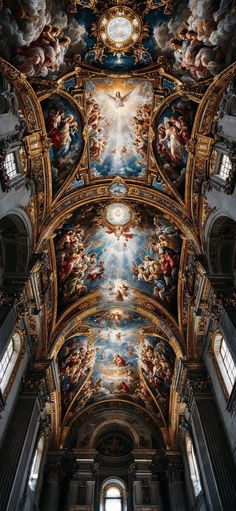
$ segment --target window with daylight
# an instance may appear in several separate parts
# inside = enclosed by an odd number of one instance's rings
[[[30,489],[34,492],[36,488],[39,475],[40,469],[43,453],[45,443],[45,439],[43,436],[39,439],[33,459],[30,472],[29,483]]]
[[[115,478],[110,478],[102,484],[101,491],[100,511],[127,511],[126,487],[122,480]]]
[[[195,498],[199,495],[202,490],[202,488],[200,478],[199,471],[195,454],[192,440],[189,434],[186,437],[186,448],[189,467]]]
[[[225,180],[229,177],[230,172],[232,168],[232,164],[228,156],[224,154],[222,154],[220,162],[219,169],[218,173],[221,178]]]
[[[4,392],[16,363],[20,352],[21,344],[21,339],[19,333],[15,332],[12,337],[11,337],[5,350],[0,361],[0,385],[2,392]]]
[[[122,511],[122,503],[121,490],[117,486],[111,485],[113,486],[109,486],[106,490],[105,497],[105,511]]]
[[[7,154],[7,155],[4,162],[4,165],[6,169],[7,176],[11,179],[12,179],[17,176],[18,173],[17,164],[15,152],[11,152]]]
[[[225,340],[221,334],[216,334],[214,341],[214,351],[219,368],[228,393],[230,394],[234,385],[235,380],[236,376],[236,365],[234,361],[231,353],[227,345]]]

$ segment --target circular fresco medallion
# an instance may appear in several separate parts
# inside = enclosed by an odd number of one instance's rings
[[[105,45],[114,51],[126,50],[135,44],[140,39],[142,24],[141,19],[133,10],[125,6],[123,7],[112,7],[102,15],[99,21],[99,36],[100,40]]]
[[[115,42],[124,43],[131,36],[132,32],[132,26],[130,22],[127,18],[123,17],[115,17],[108,23],[107,28],[107,32],[110,38]]]
[[[131,221],[132,217],[132,211],[130,207],[126,204],[116,202],[118,203],[114,203],[107,205],[104,211],[105,218],[108,223],[114,226],[123,226],[127,224]]]

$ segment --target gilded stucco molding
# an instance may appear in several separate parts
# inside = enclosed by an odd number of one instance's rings
[[[60,203],[56,205],[46,218],[39,237],[37,245],[37,250],[41,251],[41,246],[45,240],[51,237],[56,229],[62,224],[64,220],[69,218],[75,210],[89,203],[97,202],[103,200],[111,200],[109,192],[109,186],[113,180],[108,180],[109,185],[103,188],[103,195],[101,195],[100,187],[101,185],[97,184],[89,186],[81,190],[76,190],[69,195],[61,199]],[[196,249],[199,250],[199,241],[192,223],[189,216],[177,202],[162,193],[139,184],[129,189],[129,195],[122,200],[133,200],[139,203],[143,203],[158,209],[162,211],[170,221],[172,221],[186,236],[188,240],[191,240]],[[128,180],[126,180],[128,187],[130,186]]]
[[[212,164],[211,160],[214,156],[213,144],[215,140],[212,131],[213,124],[217,113],[217,109],[225,90],[234,76],[236,67],[235,62],[213,79],[206,91],[199,105],[192,133],[192,138],[194,142],[192,149],[192,156],[191,175],[189,175],[188,184],[189,190],[187,208],[191,211],[192,217],[201,237],[203,250],[204,230],[206,219],[206,210],[202,205],[200,198],[205,191],[204,181],[209,180],[210,170]],[[231,189],[233,185],[234,176],[229,183],[229,188],[225,191],[231,193]]]
[[[35,185],[36,193],[34,196],[35,208],[37,212],[38,221],[35,223],[34,228],[39,228],[40,221],[49,209],[50,205],[50,195],[49,162],[44,156],[43,146],[47,137],[44,127],[44,123],[43,116],[37,96],[24,74],[23,74],[1,58],[0,59],[0,69],[3,74],[10,82],[21,99],[21,107],[26,125],[26,135],[23,141],[23,145],[27,156],[27,170],[26,174],[30,184]],[[40,192],[44,195],[43,201],[40,200]]]
[[[84,110],[78,102],[76,98],[63,89],[63,82],[59,82],[58,87],[44,93],[40,97],[40,102],[51,97],[56,95],[60,98],[61,97],[66,99],[75,109],[78,113],[80,118],[82,119],[83,129],[83,139],[81,153],[80,157],[77,162],[73,169],[66,178],[63,184],[55,194],[53,198],[51,207],[54,207],[55,203],[59,201],[61,196],[69,189],[76,175],[81,173],[80,170],[86,160],[87,144],[85,128],[86,126],[86,122]],[[49,154],[50,138],[49,141],[49,146],[46,148],[49,161],[50,162]],[[51,167],[51,162],[49,166]]]

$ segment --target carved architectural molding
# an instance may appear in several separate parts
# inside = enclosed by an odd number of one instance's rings
[[[182,454],[180,452],[170,451],[166,456],[165,460],[166,466],[166,470],[167,478],[169,483],[174,483],[183,482],[184,480],[184,467]]]
[[[22,395],[37,395],[39,399],[40,405],[42,409],[45,407],[46,403],[50,402],[50,398],[51,394],[55,391],[58,386],[58,379],[57,372],[54,360],[38,360],[38,361],[30,365],[27,373],[23,380]]]
[[[9,191],[11,187],[11,181],[7,173],[7,170],[5,166],[5,159],[12,145],[17,142],[20,144],[26,129],[26,123],[22,118],[19,123],[16,127],[16,132],[12,134],[6,136],[0,140],[0,181],[3,192]]]
[[[201,362],[189,362],[182,361],[180,364],[180,370],[178,376],[178,380],[176,384],[177,391],[180,397],[181,402],[185,403],[190,411],[195,397],[202,398],[212,396],[212,387],[210,377],[209,377],[205,368]]]

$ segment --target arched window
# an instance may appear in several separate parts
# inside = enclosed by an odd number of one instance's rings
[[[226,154],[222,154],[221,157],[218,172],[219,176],[223,179],[226,180],[229,176],[232,169],[232,164],[230,159]]]
[[[39,440],[36,449],[31,466],[30,472],[29,483],[30,489],[34,492],[36,489],[38,479],[39,475],[42,458],[45,443],[45,439],[42,435]]]
[[[12,179],[17,176],[18,172],[17,162],[16,157],[16,153],[12,151],[13,152],[8,153],[5,159],[4,164],[6,170],[7,176],[11,179]]]
[[[191,479],[193,487],[195,498],[199,495],[202,490],[202,489],[199,472],[196,458],[195,454],[192,440],[190,436],[191,435],[186,435],[186,449],[189,467]]]
[[[0,286],[2,291],[6,291],[9,296],[13,295],[21,289],[26,278],[30,252],[30,241],[25,222],[17,214],[11,214],[0,219]]]
[[[230,394],[234,385],[235,380],[236,376],[236,365],[226,342],[222,334],[219,333],[215,335],[214,342],[214,352],[218,366],[224,382],[226,388],[229,394]]]
[[[122,511],[122,502],[121,489],[115,485],[111,485],[106,489],[105,496],[104,501],[105,499],[105,511]]]
[[[217,275],[217,278],[213,278],[213,287],[216,292],[222,293],[226,296],[231,293],[236,284],[236,221],[227,216],[223,215],[216,218],[211,228],[208,238],[208,255],[209,267],[211,276]]]
[[[0,361],[0,384],[1,390],[4,396],[4,391],[5,391],[13,371],[16,365],[21,349],[21,338],[18,332],[15,332],[12,337],[11,337],[3,354]]]
[[[220,184],[224,185],[226,180],[230,175],[232,171],[232,162],[230,158],[230,154],[228,153],[227,155],[227,149],[224,144],[220,143],[219,143],[217,147],[216,145],[214,150],[213,150],[211,162],[211,174],[214,179],[215,177],[218,184]]]
[[[101,502],[100,511],[126,511],[127,507],[126,502],[126,488],[124,482],[119,479],[109,479],[104,482],[101,489]]]

